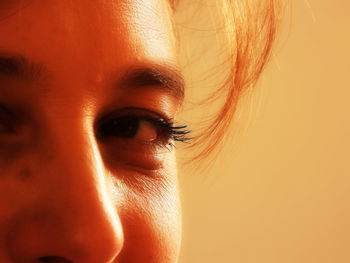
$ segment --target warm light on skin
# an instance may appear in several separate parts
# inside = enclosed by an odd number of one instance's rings
[[[124,87],[122,78],[133,68],[157,67],[172,71],[177,61],[167,3],[162,0],[108,1],[98,0],[56,1],[54,6],[49,0],[22,1],[23,8],[1,4],[0,36],[7,36],[0,38],[0,58],[24,58],[36,74],[0,74],[0,105],[13,112],[16,120],[16,133],[0,133],[0,262],[8,263],[27,262],[72,262],[76,263],[143,262],[177,262],[181,228],[175,157],[174,151],[159,147],[139,146],[133,141],[118,138],[98,139],[97,133],[101,119],[117,112],[139,111],[152,112],[164,118],[174,118],[181,100],[181,92],[175,92],[177,79],[174,86],[166,87],[148,80]],[[138,138],[155,138],[148,123],[140,129],[146,133]]]
[[[128,14],[133,14],[129,21],[132,23],[126,25],[130,32],[134,42],[136,43],[135,48],[144,55],[164,60],[165,59],[172,61],[176,58],[175,37],[172,33],[172,25],[170,19],[161,19],[162,16],[170,16],[171,11],[168,5],[168,1],[151,0],[143,2],[147,2],[148,9],[140,8],[140,1],[130,1],[125,7],[129,10]],[[146,44],[147,49],[143,48]],[[162,13],[159,13],[160,9]]]

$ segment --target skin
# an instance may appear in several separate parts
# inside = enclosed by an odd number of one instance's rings
[[[57,1],[30,0],[24,1],[1,1],[0,6],[0,58],[11,58],[20,64],[0,66],[0,113],[0,263],[55,262],[93,263],[122,262],[176,262],[180,244],[180,215],[174,150],[163,140],[155,144],[157,130],[151,122],[143,121],[136,136],[130,138],[111,136],[100,138],[98,134],[101,122],[105,118],[133,113],[144,115],[152,114],[167,119],[173,119],[181,102],[182,94],[181,78],[176,71],[176,53],[170,18],[171,14],[166,2],[162,0],[93,0]],[[173,87],[157,81],[130,81],[130,71],[143,68],[156,68],[167,72],[175,78]]]

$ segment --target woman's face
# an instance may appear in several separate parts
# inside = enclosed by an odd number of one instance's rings
[[[173,134],[172,122],[183,95],[183,82],[176,68],[176,58],[167,3],[162,0],[66,0],[54,1],[34,0],[0,1],[0,263],[55,262],[94,263],[117,262],[176,262],[180,240],[180,221],[175,160],[172,141],[180,138]]]

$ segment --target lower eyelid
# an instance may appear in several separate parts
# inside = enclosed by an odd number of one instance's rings
[[[140,145],[140,144],[129,147],[130,145],[126,143],[121,147],[112,147],[113,142],[106,145],[107,149],[104,151],[106,155],[106,159],[110,160],[111,166],[117,167],[122,166],[135,167],[142,170],[151,171],[160,169],[163,165],[163,164],[166,154],[170,152],[163,147],[158,146],[147,144],[149,145]]]

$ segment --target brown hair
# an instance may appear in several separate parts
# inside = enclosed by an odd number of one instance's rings
[[[270,55],[273,42],[275,38],[281,5],[279,0],[215,0],[219,6],[220,10],[224,17],[224,27],[226,38],[229,48],[229,63],[230,67],[228,76],[223,85],[219,87],[215,90],[205,99],[200,103],[205,104],[212,102],[220,97],[225,96],[224,102],[204,132],[197,134],[189,146],[191,148],[200,148],[199,154],[198,152],[191,161],[196,160],[200,160],[207,157],[223,142],[226,132],[229,128],[236,109],[238,99],[244,90],[256,83],[263,70]],[[173,6],[176,13],[176,6],[178,1],[175,1]]]

